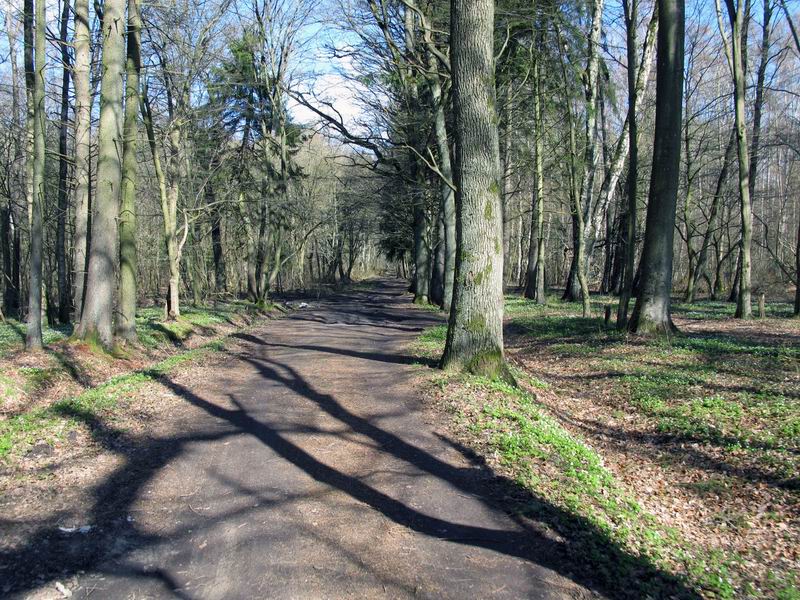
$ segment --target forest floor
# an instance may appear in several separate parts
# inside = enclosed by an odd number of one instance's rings
[[[408,355],[408,347],[424,329],[441,322],[443,317],[413,309],[403,282],[381,282],[369,289],[356,289],[310,303],[280,319],[230,335],[212,351],[147,371],[147,379],[108,403],[66,402],[57,413],[79,425],[75,437],[63,436],[32,443],[25,452],[9,452],[0,479],[0,593],[11,598],[101,597],[260,598],[426,597],[593,598],[604,591],[561,548],[547,528],[506,510],[507,498],[520,492],[516,483],[496,475],[485,462],[449,437],[446,417],[420,404],[421,382],[431,371],[430,364]],[[45,442],[51,451],[36,451]]]
[[[402,283],[382,281],[321,299],[268,324],[244,314],[187,313],[184,335],[163,333],[157,314],[145,311],[140,331],[165,335],[132,355],[112,358],[58,339],[69,332],[50,333],[52,345],[40,360],[68,361],[51,355],[78,352],[81,369],[62,369],[44,385],[33,385],[22,353],[19,333],[5,350],[1,371],[12,381],[0,426],[0,594],[11,597],[362,597],[691,598],[770,597],[797,600],[800,427],[800,323],[780,318],[742,323],[731,320],[727,304],[701,303],[676,307],[681,334],[667,343],[632,339],[605,328],[601,319],[580,319],[577,306],[555,301],[540,307],[512,295],[507,298],[507,345],[520,388],[472,377],[447,375],[433,368],[444,341],[443,316],[412,306]],[[71,372],[87,372],[87,378],[73,383]]]
[[[512,390],[492,382],[441,375],[432,377],[438,401],[454,415],[453,424],[461,441],[489,459],[490,464],[528,490],[571,514],[577,521],[564,520],[554,526],[579,555],[586,556],[600,578],[608,582],[637,579],[643,583],[640,596],[668,597],[674,593],[668,578],[648,582],[636,574],[644,563],[675,578],[702,597],[800,599],[800,362],[800,321],[784,318],[792,309],[787,305],[769,305],[767,319],[744,322],[732,319],[733,305],[711,302],[675,306],[675,321],[682,333],[669,340],[651,341],[624,335],[605,327],[602,318],[581,319],[578,306],[551,299],[542,307],[514,295],[506,298],[506,342],[509,359],[515,364],[522,390]],[[440,326],[423,334],[417,349],[423,356],[434,356],[442,350],[445,328]],[[596,539],[580,540],[587,520],[608,538],[598,547]],[[611,299],[598,296],[593,307],[597,315]],[[520,508],[524,514],[535,515],[538,508]]]
[[[72,325],[43,327],[44,351],[32,353],[24,352],[25,324],[10,319],[0,323],[0,459],[18,459],[30,454],[49,455],[69,438],[74,442],[78,422],[67,417],[68,408],[80,407],[82,411],[92,411],[110,407],[157,373],[213,350],[224,336],[282,313],[276,305],[261,311],[246,302],[226,302],[210,307],[186,307],[178,320],[164,321],[162,308],[141,309],[136,317],[139,344],[106,352],[91,344],[71,339]]]

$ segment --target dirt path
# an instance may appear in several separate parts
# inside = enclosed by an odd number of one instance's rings
[[[577,578],[554,549],[558,544],[499,509],[497,483],[481,463],[449,438],[420,404],[414,378],[419,372],[402,350],[435,316],[411,309],[400,284],[383,281],[375,290],[338,295],[244,336],[222,360],[187,377],[162,380],[182,400],[163,435],[156,426],[146,445],[126,454],[125,462],[91,490],[91,531],[85,534],[60,532],[52,526],[39,528],[24,547],[0,557],[7,592],[40,597],[55,592],[55,581],[64,582],[75,597],[112,598],[173,597],[190,598],[360,598],[417,596],[443,598],[562,598],[594,595],[572,581]]]

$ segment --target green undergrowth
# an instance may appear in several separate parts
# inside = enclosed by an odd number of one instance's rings
[[[163,307],[150,307],[140,308],[137,313],[137,331],[140,343],[146,348],[154,348],[165,343],[181,345],[194,333],[209,331],[222,324],[236,325],[242,316],[274,311],[274,305],[270,303],[259,305],[242,301],[220,303],[215,306],[182,307],[180,317],[173,321],[165,321]],[[26,330],[26,324],[12,319],[0,323],[0,358],[24,349]],[[69,338],[73,333],[73,325],[62,325],[50,326],[43,322],[43,343],[47,345]],[[88,345],[99,352],[103,351],[101,345],[90,340]]]
[[[180,365],[193,361],[224,348],[224,340],[219,339],[194,349],[174,355],[146,369],[120,375],[99,386],[89,389],[74,397],[61,400],[47,406],[34,409],[0,422],[0,459],[6,459],[13,453],[18,452],[34,443],[43,441],[51,444],[76,427],[79,423],[97,419],[104,412],[114,409],[120,400],[131,395],[145,384],[156,380]]]
[[[522,386],[514,387],[502,382],[478,377],[437,373],[433,378],[454,417],[455,426],[485,455],[497,457],[505,473],[518,487],[530,494],[515,508],[522,515],[543,523],[563,537],[577,569],[588,568],[604,589],[616,597],[693,597],[698,589],[720,598],[734,597],[728,564],[731,559],[720,554],[701,552],[646,511],[603,464],[603,458],[581,439],[569,432],[536,401],[534,390],[548,388],[547,384],[516,368],[515,377]],[[446,326],[427,329],[418,339],[413,350],[418,356],[427,358],[441,352]]]
[[[684,465],[717,474],[684,484],[703,502],[714,496],[726,499],[718,511],[725,528],[738,530],[745,536],[750,526],[747,509],[738,509],[736,498],[745,492],[744,488],[763,482],[770,494],[775,491],[775,506],[790,506],[800,487],[800,387],[800,345],[796,344],[800,323],[790,319],[791,305],[770,302],[765,309],[769,320],[747,324],[733,321],[734,304],[706,301],[673,305],[673,316],[693,322],[669,339],[649,339],[618,332],[602,320],[603,306],[610,305],[615,316],[617,300],[606,296],[593,297],[593,318],[581,318],[579,303],[566,303],[552,296],[541,306],[514,295],[506,297],[506,312],[512,341],[528,359],[544,361],[543,367],[559,375],[556,392],[586,398],[594,410],[606,410],[619,423],[635,423],[637,428],[649,432],[647,444],[655,445],[663,465],[674,465],[679,477]],[[748,566],[760,556],[759,538],[752,540],[754,550],[742,554],[692,550],[679,541],[669,544],[693,557],[685,560],[681,571],[704,596],[800,598],[797,582],[782,565],[759,565],[771,575],[765,580]],[[775,516],[783,528],[791,519],[784,511]],[[644,444],[632,439],[629,446],[631,454]]]
[[[163,309],[156,307],[141,309],[137,315],[137,329],[140,345],[140,349],[116,348],[110,351],[110,358],[125,358],[131,351],[154,358],[163,355],[151,351],[167,351],[173,355],[149,368],[116,376],[104,384],[88,389],[79,395],[17,414],[0,421],[0,459],[27,448],[30,444],[41,440],[52,442],[75,426],[75,418],[69,416],[80,414],[84,418],[91,417],[113,407],[119,399],[128,395],[144,383],[151,381],[175,366],[222,347],[222,341],[212,341],[194,349],[185,349],[186,341],[195,334],[207,339],[218,338],[225,326],[240,328],[250,322],[255,315],[274,311],[271,304],[260,307],[244,302],[232,302],[210,307],[185,307],[177,320],[164,321]],[[0,366],[0,405],[6,400],[23,398],[56,383],[62,377],[77,377],[85,367],[79,363],[64,360],[61,349],[55,347],[46,349],[49,366],[9,368],[6,372]],[[0,340],[0,353],[20,351],[24,344],[24,325],[10,321],[0,326],[0,339],[6,339],[5,346]],[[71,328],[51,329],[45,328],[45,342],[51,343],[68,338],[71,333]],[[98,340],[89,339],[80,341],[90,351],[97,354],[107,353]],[[9,330],[15,338],[9,340]]]
[[[692,303],[677,302],[672,307],[674,312],[685,318],[702,320],[715,319],[725,319],[734,317],[736,307],[735,303],[705,300]],[[769,302],[765,306],[765,317],[770,318],[790,318],[793,313],[793,305],[789,303]],[[757,314],[757,297],[753,296],[753,311]]]
[[[26,323],[7,318],[4,322],[0,322],[0,358],[24,348],[26,332]],[[71,335],[73,330],[72,325],[59,325],[51,327],[44,323],[42,325],[43,342],[47,345],[67,338]]]
[[[510,324],[514,332],[535,344],[537,353],[567,361],[566,365],[579,368],[578,382],[583,377],[612,391],[618,405],[614,408],[651,421],[658,432],[677,440],[714,446],[727,451],[743,451],[755,457],[762,457],[761,466],[773,478],[797,481],[796,474],[800,468],[800,408],[796,378],[800,370],[800,347],[790,338],[737,335],[735,329],[714,330],[713,324],[708,330],[692,334],[680,334],[667,339],[645,339],[630,337],[605,326],[601,318],[586,319],[578,316],[580,307],[550,298],[546,305],[537,305],[518,297],[508,297],[507,304]],[[732,307],[726,303],[703,302],[690,305],[676,305],[674,313],[678,316],[721,313],[732,317]],[[784,314],[782,305],[768,306],[773,313]],[[611,300],[606,297],[598,305]]]
[[[171,343],[178,346],[183,345],[190,336],[196,333],[206,333],[221,325],[237,325],[242,315],[253,314],[260,312],[271,312],[273,304],[256,305],[246,302],[233,302],[210,307],[190,307],[182,308],[180,317],[171,321],[165,321],[163,308],[154,307],[142,309],[137,313],[137,332],[141,344],[146,347],[153,348],[166,343]]]

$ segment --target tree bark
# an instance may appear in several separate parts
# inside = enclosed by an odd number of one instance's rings
[[[75,165],[74,169],[75,183],[74,199],[75,207],[75,229],[73,247],[73,279],[74,285],[73,300],[76,321],[81,322],[88,260],[89,203],[91,103],[90,78],[90,40],[88,0],[75,0],[74,33],[75,54],[73,72],[73,79],[75,91],[75,114],[74,118],[75,138]]]
[[[800,221],[799,219],[797,229],[795,257],[796,278],[795,285],[796,286],[795,293],[794,309],[793,313],[795,317],[800,317]]]
[[[42,346],[41,314],[42,304],[42,257],[43,235],[43,213],[45,198],[45,86],[45,31],[46,25],[44,0],[36,0],[35,11],[33,94],[33,128],[32,185],[33,191],[30,209],[31,220],[30,229],[29,291],[26,341],[26,350],[39,350]],[[29,0],[26,3],[26,26],[29,22],[29,11],[33,3]]]
[[[227,292],[227,279],[222,236],[222,215],[216,203],[213,184],[209,181],[206,186],[206,201],[210,208],[212,253],[214,264],[214,273],[215,293],[220,294]]]
[[[725,0],[731,29],[731,65],[734,87],[735,123],[739,164],[739,179],[741,234],[740,249],[741,265],[735,317],[745,319],[752,319],[751,286],[752,207],[750,188],[750,158],[747,137],[746,108],[746,66],[744,57],[746,40],[744,31],[749,15],[745,14],[745,5],[750,6],[742,0]]]
[[[10,167],[9,196],[8,213],[3,221],[7,229],[3,236],[2,242],[6,252],[4,258],[5,282],[3,305],[5,316],[20,318],[21,271],[21,235],[23,216],[22,210],[25,200],[25,190],[27,186],[25,175],[25,131],[20,112],[22,108],[19,85],[19,73],[17,59],[17,42],[16,33],[12,27],[14,19],[11,11],[7,11],[5,16],[9,50],[9,60],[11,68],[11,114],[13,152]]]
[[[438,210],[436,232],[437,242],[435,248],[430,287],[430,299],[433,304],[441,306],[444,299],[444,286],[446,243],[443,210],[443,206]]]
[[[60,25],[60,44],[62,67],[62,79],[59,130],[59,162],[56,251],[58,294],[58,320],[62,323],[69,323],[72,301],[67,264],[66,239],[66,230],[68,211],[68,184],[69,164],[68,155],[69,95],[71,66],[67,40],[70,9],[70,0],[63,0],[63,4]]]
[[[578,291],[582,302],[583,317],[588,317],[591,313],[591,302],[588,281],[588,268],[587,241],[591,234],[591,218],[593,202],[595,201],[594,182],[600,155],[598,148],[600,137],[597,130],[599,62],[599,49],[601,41],[604,0],[593,0],[591,4],[591,18],[590,31],[587,42],[587,66],[583,77],[585,102],[583,173],[580,182],[580,193],[573,196],[573,256],[564,296],[570,300],[577,299],[575,292]]]
[[[501,161],[503,188],[502,195],[502,207],[504,272],[503,279],[504,288],[508,285],[510,274],[511,218],[510,204],[512,196],[511,163],[511,147],[512,115],[510,85],[510,81],[504,87],[504,96],[502,102],[502,112],[503,116],[501,120],[502,133],[499,137],[501,141]]]
[[[525,297],[533,300],[538,304],[546,304],[545,275],[544,201],[543,146],[543,123],[541,105],[541,76],[537,59],[533,64],[534,136],[534,181],[532,201],[532,211],[528,257],[526,284],[524,293]]]
[[[656,117],[653,160],[642,262],[640,290],[630,324],[630,331],[641,334],[671,334],[674,330],[670,312],[673,248],[680,164],[685,23],[685,11],[684,0],[658,0],[659,22],[657,62],[656,103]]]
[[[627,200],[622,238],[623,239],[624,259],[622,263],[622,283],[616,323],[617,328],[623,330],[628,326],[628,309],[633,290],[635,268],[636,246],[638,183],[638,100],[644,89],[649,78],[654,45],[653,40],[658,28],[658,3],[654,7],[647,34],[638,73],[634,74],[632,66],[636,62],[637,42],[638,0],[623,0],[623,7],[626,27],[628,72],[628,108],[627,123],[629,166],[626,184]]]
[[[457,148],[455,165],[457,221],[457,255],[453,304],[450,315],[446,344],[441,364],[444,369],[465,371],[489,377],[499,377],[513,382],[503,356],[503,254],[502,239],[501,182],[494,77],[494,0],[452,0],[450,41],[453,79],[455,139]]]
[[[446,124],[445,111],[445,101],[442,91],[440,77],[436,71],[431,78],[431,90],[433,102],[435,107],[434,126],[438,153],[439,169],[441,173],[441,208],[444,231],[444,266],[443,293],[441,306],[443,310],[449,312],[452,302],[456,254],[456,216],[454,192],[450,184],[453,178],[449,140]],[[433,71],[435,66],[435,57],[429,52],[429,64]]]
[[[86,298],[78,335],[83,339],[96,338],[105,348],[113,345],[113,318],[116,262],[118,237],[117,232],[121,178],[121,163],[120,150],[123,146],[122,120],[123,110],[123,80],[125,65],[124,31],[125,25],[125,0],[105,0],[102,29],[103,43],[100,113],[98,136],[98,161],[95,203],[93,215]]]
[[[122,187],[119,222],[119,253],[120,267],[119,290],[119,315],[117,323],[117,335],[127,343],[137,342],[136,323],[137,280],[136,217],[136,189],[138,173],[136,150],[138,134],[138,118],[140,110],[139,85],[140,61],[140,12],[138,0],[128,0],[128,13],[125,96],[125,107],[123,131]]]

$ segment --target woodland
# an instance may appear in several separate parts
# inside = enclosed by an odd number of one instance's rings
[[[341,294],[365,295],[401,283],[411,319],[432,318],[411,351],[436,383],[424,392],[459,416],[454,434],[498,472],[571,516],[551,525],[566,539],[581,539],[576,552],[595,574],[579,583],[609,597],[800,597],[797,501],[800,437],[800,5],[794,0],[89,0],[4,0],[0,7],[0,422],[0,461],[33,491],[33,470],[60,452],[70,427],[95,444],[96,420],[132,407],[126,376],[150,390],[166,372],[153,364],[196,352],[212,339]],[[579,517],[600,533],[597,541],[582,546]]]

